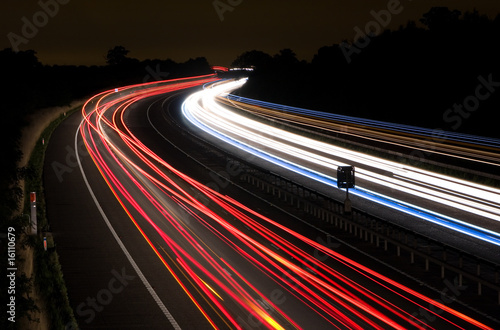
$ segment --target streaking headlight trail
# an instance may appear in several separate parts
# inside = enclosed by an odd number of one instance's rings
[[[425,154],[437,154],[456,159],[469,160],[479,164],[486,164],[495,166],[500,168],[500,139],[466,134],[438,129],[432,129],[407,125],[323,112],[289,106],[242,97],[230,94],[218,99],[236,107],[244,107],[262,116],[321,129],[334,133],[339,132],[357,138],[380,142],[398,147],[408,147],[412,152],[421,151]]]
[[[389,278],[266,217],[235,200],[210,189],[187,175],[156,154],[136,136],[127,122],[127,114],[138,109],[137,103],[162,101],[165,95],[215,81],[214,75],[135,86],[104,92],[89,100],[83,107],[79,136],[84,141],[92,160],[106,184],[128,216],[115,221],[131,221],[160,262],[165,266],[165,276],[172,276],[193,305],[186,313],[201,313],[211,327],[240,329],[253,327],[270,329],[335,328],[364,329],[409,328],[424,329],[431,326],[419,318],[416,311],[422,310],[449,327],[491,329],[474,319]],[[270,297],[270,288],[286,294],[286,301],[277,302]],[[312,250],[318,251],[328,257],[321,261],[313,255]],[[309,155],[320,162],[328,160]],[[176,300],[171,296],[157,299]],[[350,276],[345,275],[341,270],[350,272]],[[298,154],[308,154],[297,149]],[[83,174],[86,170],[79,164]]]
[[[356,164],[357,177],[378,185],[425,200],[444,205],[463,212],[465,219],[460,219],[425,208],[419,205],[360,186],[350,190],[353,194],[397,210],[440,225],[487,242],[500,246],[500,233],[465,221],[469,214],[500,222],[500,190],[490,187],[473,183],[386,160],[363,153],[339,147],[268,125],[244,116],[216,100],[220,96],[224,96],[246,83],[246,79],[236,81],[230,81],[210,85],[204,90],[190,96],[183,105],[183,113],[192,124],[224,141],[266,160],[336,188],[336,179],[330,175],[340,166]]]

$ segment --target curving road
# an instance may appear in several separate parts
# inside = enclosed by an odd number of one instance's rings
[[[274,109],[266,108],[260,103],[257,111],[253,104],[257,102],[247,100],[242,113],[242,101],[229,107],[226,103],[218,102],[220,96],[240,87],[246,80],[241,80],[222,83],[190,96],[183,106],[183,112],[192,124],[227,144],[252,154],[271,163],[330,187],[336,188],[335,174],[337,166],[354,165],[356,169],[357,183],[356,189],[351,189],[350,193],[361,198],[360,209],[366,201],[397,211],[389,217],[396,218],[406,214],[426,223],[445,228],[455,234],[463,235],[476,242],[477,246],[493,246],[491,260],[497,260],[500,244],[500,190],[487,186],[473,183],[380,158],[361,152],[339,147],[323,141],[317,136],[309,137],[288,131],[276,126],[277,121],[267,122],[248,117],[246,111],[265,113],[267,117],[272,113],[274,119],[293,116],[297,121],[297,115],[284,110],[276,105]],[[483,161],[490,160],[497,166],[499,161],[497,154],[490,153],[487,158],[478,146],[474,151],[471,147],[468,153],[469,157],[475,156]],[[493,141],[498,146],[498,141],[491,139],[484,148],[493,148]],[[313,120],[309,116],[302,121],[309,123]],[[377,133],[377,129],[373,129],[372,138]],[[448,152],[456,150],[452,144]],[[319,121],[321,117],[316,117],[315,121]],[[389,135],[385,131],[382,136]]]
[[[92,299],[85,300],[85,287],[80,287],[80,303],[75,309],[82,327],[131,328],[138,324],[152,328],[262,328],[285,329],[296,328],[315,329],[338,328],[412,328],[441,327],[490,328],[469,315],[470,311],[463,313],[415,289],[419,284],[403,284],[393,279],[399,275],[381,265],[375,270],[360,261],[365,259],[339,242],[325,245],[326,235],[317,229],[290,223],[291,217],[277,210],[256,211],[254,204],[266,209],[266,204],[252,200],[249,195],[235,187],[228,187],[227,194],[201,182],[209,178],[226,188],[227,181],[216,179],[198,162],[203,161],[205,165],[225,163],[224,159],[210,159],[210,151],[182,128],[186,123],[180,116],[180,102],[201,85],[215,82],[215,76],[205,76],[122,88],[101,93],[88,101],[82,111],[83,119],[75,132],[73,149],[80,177],[78,191],[90,217],[76,215],[70,224],[56,221],[54,232],[61,228],[76,228],[81,231],[72,237],[84,235],[89,246],[106,244],[107,248],[92,252],[94,256],[102,255],[103,264],[123,265],[126,272],[97,291],[96,298],[102,308],[94,308]],[[134,301],[114,303],[133,286],[147,310],[135,311],[130,306]],[[70,254],[60,253],[64,269],[65,262],[80,271],[78,262],[91,262],[79,253],[81,260],[70,259]],[[235,164],[226,164],[225,171],[235,175],[239,170]],[[96,226],[94,240],[85,227],[87,222]],[[67,240],[56,238],[63,246],[72,244]],[[114,317],[106,314],[109,309],[117,313]],[[95,313],[92,321],[89,314],[92,307]],[[74,244],[84,244],[80,237]]]

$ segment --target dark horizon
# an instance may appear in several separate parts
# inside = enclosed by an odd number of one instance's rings
[[[366,36],[357,25],[354,30],[357,41],[320,45],[310,61],[301,60],[295,49],[284,48],[274,53],[267,53],[257,49],[247,49],[228,62],[240,67],[252,66],[258,68],[241,92],[257,99],[322,111],[349,114],[360,117],[425,127],[435,126],[447,130],[459,130],[477,135],[496,136],[495,124],[487,118],[493,116],[499,96],[495,91],[499,80],[498,61],[498,33],[500,25],[500,14],[492,18],[477,11],[464,13],[449,7],[433,7],[416,21],[399,28],[382,30],[375,20],[366,25],[381,29],[374,35]],[[25,95],[27,110],[65,103],[106,87],[122,86],[135,83],[211,73],[210,65],[217,64],[202,56],[179,62],[167,58],[142,61],[125,45],[114,45],[103,58],[107,64],[97,68],[86,66],[45,66],[37,51],[13,51],[11,47],[0,51],[4,75],[10,82],[11,95]],[[471,90],[477,87],[478,82],[487,81],[488,97],[480,96],[482,101],[470,98]],[[388,5],[388,9],[379,12],[378,21],[387,20],[388,12],[399,13],[402,7]],[[11,106],[23,107],[18,101]],[[33,77],[28,83],[25,76]],[[366,97],[360,99],[360,93]],[[391,0],[389,4],[398,3]]]
[[[87,1],[83,4],[66,0],[47,0],[29,4],[25,3],[10,5],[0,11],[0,25],[4,35],[0,49],[9,48],[16,50],[35,50],[40,61],[48,65],[104,65],[107,51],[118,44],[130,50],[130,57],[140,59],[171,59],[177,62],[184,62],[191,58],[205,57],[210,64],[229,66],[232,60],[245,51],[256,49],[273,55],[285,48],[293,49],[299,60],[310,61],[320,47],[339,43],[344,40],[353,41],[356,37],[356,28],[363,30],[372,22],[377,22],[373,13],[381,13],[391,8],[392,14],[388,17],[381,16],[383,28],[394,30],[410,21],[418,22],[421,16],[433,6],[444,6],[464,12],[475,10],[492,18],[500,13],[500,5],[497,1],[485,0],[471,4],[466,1],[364,1],[346,4],[338,1],[312,3],[305,4],[300,1],[287,1],[286,5],[257,2],[234,1],[232,6],[225,1],[207,1],[196,3],[160,3],[147,0],[137,7],[136,2],[119,2],[120,9],[112,2]]]
[[[2,282],[8,291],[9,311],[0,328],[12,329],[21,324],[34,325],[40,314],[41,328],[77,328],[77,323],[98,327],[164,327],[166,317],[179,320],[181,328],[197,328],[253,325],[256,314],[271,326],[324,328],[334,324],[367,326],[384,321],[408,323],[404,315],[440,328],[421,308],[456,315],[453,303],[462,301],[459,310],[470,319],[500,324],[495,317],[498,307],[499,232],[500,140],[496,120],[500,106],[500,4],[499,0],[463,1],[406,0],[287,2],[273,3],[239,0],[213,0],[184,2],[37,0],[28,2],[11,1],[0,12],[0,26],[5,36],[0,43],[0,71],[3,77],[0,182],[0,239],[9,236],[8,253],[0,265],[11,272]],[[351,196],[339,189],[344,165],[349,165]],[[372,265],[393,281],[402,280],[396,290],[382,291],[379,280],[391,286]],[[446,291],[431,293],[423,284],[435,288],[439,276]],[[214,70],[213,65],[254,68],[250,70]],[[407,305],[412,299],[399,293],[415,291],[416,304]],[[343,266],[359,263],[358,267],[345,274]],[[362,306],[373,304],[366,316],[360,315]],[[333,283],[345,284],[345,291],[338,290]],[[13,250],[31,246],[19,255]],[[137,277],[128,290],[123,287]],[[36,204],[30,192],[37,192]],[[366,274],[370,281],[356,277]]]

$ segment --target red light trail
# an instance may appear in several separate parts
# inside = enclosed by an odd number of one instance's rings
[[[490,329],[485,325],[439,302],[427,297],[264,216],[233,199],[208,188],[169,164],[168,160],[161,158],[136,137],[126,123],[126,112],[135,111],[134,105],[141,101],[216,81],[215,75],[210,75],[130,86],[98,94],[85,104],[82,111],[83,119],[79,132],[93,161],[109,188],[153,251],[212,327],[245,328],[250,320],[260,327],[272,329],[307,328],[311,326],[300,315],[317,315],[313,324],[322,324],[334,328],[364,329],[409,328],[425,329],[433,326],[418,318],[417,311],[424,309],[449,326],[466,329],[472,326],[484,329]],[[270,286],[286,295],[287,301],[277,301],[268,295]],[[330,258],[321,262],[307,250],[316,249]],[[211,203],[203,203],[193,196],[202,196]],[[348,269],[350,275],[343,274],[343,269]]]

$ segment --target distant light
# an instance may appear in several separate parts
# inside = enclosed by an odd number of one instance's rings
[[[212,70],[216,71],[220,71],[227,72],[229,69],[227,67],[219,66],[212,66]]]
[[[118,92],[118,88],[115,88],[115,92]]]
[[[255,69],[251,68],[232,68],[228,70],[232,71],[252,71]]]

